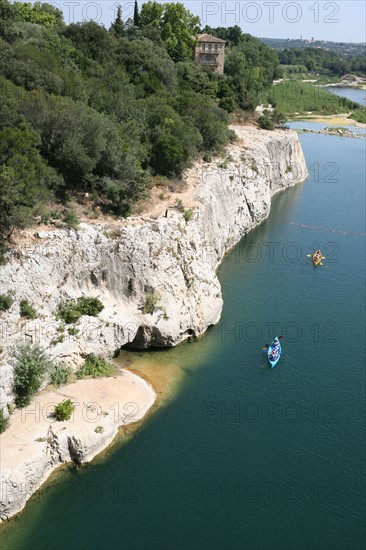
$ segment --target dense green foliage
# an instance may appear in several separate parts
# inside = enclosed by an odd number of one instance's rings
[[[346,57],[342,56],[338,53],[324,49],[309,47],[307,48],[294,48],[288,49],[278,52],[279,59],[282,65],[298,66],[301,70],[301,66],[306,68],[307,71],[334,76],[341,76],[350,73],[354,73],[362,75],[366,75],[366,59],[364,56]]]
[[[259,40],[248,34],[243,34],[239,26],[227,28],[222,27],[216,28],[207,27],[203,30],[227,41],[225,68],[225,73],[227,77],[226,83],[234,93],[237,103],[244,109],[254,109],[257,105],[259,95],[270,86],[273,80],[282,76],[282,72],[276,52],[270,49]]]
[[[167,51],[174,61],[180,61],[191,58],[194,45],[200,29],[200,22],[199,17],[192,15],[189,11],[185,9],[184,5],[178,2],[173,2],[162,4],[151,0],[143,4],[139,18],[139,26],[146,26],[151,25],[159,30]]]
[[[2,96],[0,108],[0,242],[10,237],[15,227],[23,227],[32,223],[35,207],[52,200],[66,201],[73,198],[77,201],[86,191],[101,210],[120,215],[129,215],[135,202],[147,195],[153,175],[176,177],[199,155],[208,157],[220,152],[230,139],[228,114],[238,107],[250,110],[257,105],[260,95],[279,74],[279,64],[276,54],[262,43],[239,29],[211,29],[214,33],[228,40],[226,75],[219,75],[192,62],[193,49],[201,22],[178,2],[160,3],[151,1],[143,4],[140,12],[136,3],[133,24],[124,24],[121,9],[109,30],[92,21],[65,25],[61,11],[48,4],[11,3],[7,0],[0,0],[0,85]],[[69,226],[77,228],[77,220],[70,219]]]
[[[351,114],[351,118],[356,121],[361,123],[366,124],[366,108],[361,108],[363,109],[358,109]]]
[[[68,378],[71,373],[71,368],[65,364],[61,362],[54,365],[50,373],[50,377],[51,383],[57,386],[59,386],[67,383]]]
[[[66,399],[55,406],[54,412],[54,416],[57,421],[68,421],[71,417],[75,407],[70,399]]]
[[[58,307],[57,318],[62,319],[65,323],[70,324],[77,322],[82,315],[96,316],[103,310],[104,306],[98,298],[94,297],[79,297],[76,301],[71,299],[64,302],[60,303]]]
[[[14,386],[15,402],[18,407],[23,407],[29,404],[32,396],[40,387],[45,378],[47,373],[50,369],[51,364],[49,359],[43,350],[37,345],[32,346],[30,343],[23,343],[18,346],[13,356],[14,374]]]
[[[344,113],[358,108],[358,112],[362,112],[358,104],[353,102],[346,98],[337,96],[319,87],[313,86],[308,83],[304,83],[294,80],[282,82],[273,86],[269,93],[263,95],[263,103],[269,103],[276,107],[279,111],[283,112],[287,115],[294,115],[295,113],[304,114],[309,112],[322,114],[326,115],[338,113]]]
[[[89,376],[94,378],[98,377],[109,376],[116,372],[116,368],[112,364],[107,362],[106,359],[101,356],[97,356],[93,354],[89,354],[86,359],[83,365],[77,370],[76,374],[79,379]]]
[[[9,418],[7,415],[6,417],[2,408],[0,408],[0,434],[4,432],[8,427],[9,423]]]

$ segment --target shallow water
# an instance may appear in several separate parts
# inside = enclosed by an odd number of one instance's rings
[[[167,351],[138,354],[136,369],[156,376],[163,403],[128,443],[122,439],[104,459],[84,468],[63,472],[28,505],[23,513],[3,530],[3,549],[137,549],[279,549],[283,550],[334,549],[361,549],[365,537],[364,494],[365,375],[364,370],[365,238],[302,228],[285,223],[291,221],[310,226],[365,233],[364,141],[304,133],[300,136],[310,173],[307,182],[274,196],[271,217],[248,235],[225,259],[219,270],[225,303],[221,322],[200,341]],[[282,346],[285,354],[275,369],[269,369],[262,348],[276,334],[283,334]],[[307,254],[320,247],[326,257],[323,267],[314,268]],[[131,359],[130,354],[122,356],[122,362]]]
[[[309,129],[316,130],[320,130],[329,127],[341,127],[346,129],[356,134],[366,134],[365,128],[350,125],[336,124],[331,124],[324,122],[314,122],[309,120],[298,121],[292,121],[285,124],[292,129],[297,130]]]

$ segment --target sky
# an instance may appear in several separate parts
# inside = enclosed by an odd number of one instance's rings
[[[343,0],[339,1],[319,0],[299,0],[295,1],[281,0],[237,1],[180,0],[186,7],[201,19],[203,26],[208,25],[214,27],[239,25],[243,31],[258,37],[279,38],[297,38],[332,41],[337,42],[366,42],[366,2],[362,0]],[[64,13],[66,23],[93,20],[103,24],[108,28],[115,15],[119,3],[122,7],[125,19],[133,15],[134,0],[111,1],[107,0],[46,0],[51,4],[60,8]],[[139,0],[140,7],[144,2]]]

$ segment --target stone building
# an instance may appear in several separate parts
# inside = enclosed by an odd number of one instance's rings
[[[225,50],[226,41],[208,34],[199,35],[194,54],[194,60],[202,65],[202,66],[209,67],[214,71],[220,74],[224,74]]]

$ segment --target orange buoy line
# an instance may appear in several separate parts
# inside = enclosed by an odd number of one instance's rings
[[[320,231],[338,233],[336,234],[351,235],[362,236],[366,236],[366,233],[359,232],[345,231],[327,228],[323,228],[311,226],[306,225],[291,221],[286,221],[285,223],[303,228]]]

